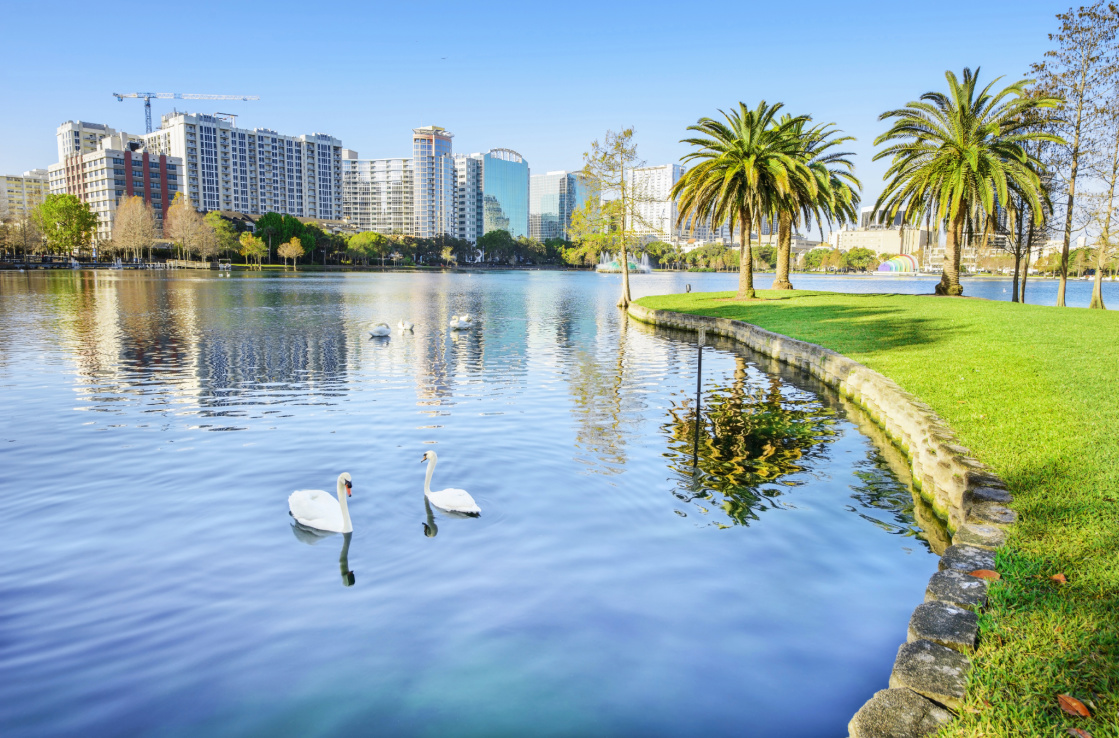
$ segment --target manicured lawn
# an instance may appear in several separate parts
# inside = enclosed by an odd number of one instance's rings
[[[638,301],[647,307],[742,320],[793,337],[826,346],[887,375],[934,407],[977,458],[990,466],[1008,483],[1019,518],[997,563],[1004,579],[992,587],[989,607],[981,618],[981,637],[965,710],[944,736],[1067,736],[1067,728],[1081,728],[1096,738],[1119,736],[1119,312],[1023,305],[973,299],[918,296],[759,291],[759,302],[732,302],[733,292],[649,297]],[[1086,703],[1094,715],[1087,719],[1068,716],[1058,707],[1057,696],[1066,692]],[[1064,573],[1067,584],[1050,579]]]

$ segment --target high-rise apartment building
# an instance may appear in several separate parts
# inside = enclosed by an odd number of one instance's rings
[[[60,162],[51,166],[48,171],[51,194],[72,194],[90,205],[91,210],[98,216],[97,242],[111,240],[113,221],[119,202],[125,197],[140,196],[152,207],[160,228],[175,194],[181,191],[183,164],[180,158],[151,151],[144,146],[142,137],[121,132],[102,137],[95,151],[68,155]]]
[[[236,127],[233,120],[223,116],[174,112],[163,116],[160,129],[144,136],[147,146],[153,151],[181,158],[184,162],[186,179],[183,191],[197,210],[233,210],[253,215],[274,212],[307,218],[338,219],[342,218],[342,141],[325,134],[285,135],[263,128],[249,130]]]
[[[514,238],[529,235],[529,186],[530,172],[528,164],[519,153],[510,149],[496,148],[482,155],[483,233],[501,229],[509,232]]]
[[[360,159],[356,151],[342,149],[342,160],[343,218],[360,231],[373,231],[384,234],[413,235],[414,224],[412,160],[406,158]]]
[[[442,235],[453,235],[455,228],[455,176],[452,143],[453,134],[437,125],[413,129],[413,155],[412,159],[414,184],[413,197],[413,235],[422,238],[432,238]]]
[[[99,150],[101,139],[116,134],[116,130],[106,125],[79,121],[67,121],[57,128],[58,162],[64,162],[70,155],[91,153]]]
[[[679,212],[677,204],[670,194],[672,188],[687,169],[677,163],[657,166],[637,168],[627,171],[627,189],[633,197],[635,217],[626,225],[645,241],[658,240],[679,243],[695,242],[700,243],[718,240],[730,242],[731,238],[728,227],[711,228],[709,224],[697,224],[693,232],[690,219],[677,227],[676,222]]]
[[[582,176],[578,173],[562,171],[530,176],[529,237],[542,242],[551,238],[567,239],[573,212],[584,204],[587,194],[587,190]]]
[[[9,217],[24,221],[39,204],[45,201],[46,195],[50,193],[47,169],[35,169],[19,175],[0,176],[0,216]]]
[[[457,154],[453,156],[455,177],[455,229],[453,235],[457,238],[463,239],[475,244],[480,236],[484,235],[484,217],[482,181],[483,159],[479,154],[467,155]]]

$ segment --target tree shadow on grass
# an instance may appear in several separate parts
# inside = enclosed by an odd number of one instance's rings
[[[929,302],[928,315],[914,316],[913,307],[875,304],[868,299],[864,305],[850,304],[850,300],[889,297],[893,295],[843,295],[845,301],[826,304],[805,304],[797,298],[814,297],[814,293],[756,302],[706,302],[701,306],[679,309],[683,313],[738,320],[798,339],[822,345],[842,353],[868,354],[892,349],[936,344],[955,337],[966,328],[935,314],[935,303]]]

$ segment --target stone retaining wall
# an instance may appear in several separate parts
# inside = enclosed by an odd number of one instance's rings
[[[629,316],[644,323],[693,331],[704,328],[708,333],[730,337],[753,350],[810,373],[864,409],[907,456],[918,493],[944,518],[954,536],[927,588],[925,602],[917,606],[910,620],[906,642],[900,646],[888,687],[874,694],[849,722],[850,738],[923,736],[935,732],[963,702],[972,651],[976,649],[978,629],[976,612],[986,604],[987,581],[970,575],[972,571],[995,568],[995,550],[1005,543],[1006,527],[1015,522],[1015,513],[1006,506],[1012,500],[1003,482],[959,444],[943,421],[926,405],[885,376],[829,349],[774,333],[745,322],[650,309],[634,303],[629,306]]]

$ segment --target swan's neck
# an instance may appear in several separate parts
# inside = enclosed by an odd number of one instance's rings
[[[424,489],[425,497],[430,491],[430,482],[432,478],[436,463],[436,459],[429,459],[425,480]]]
[[[344,482],[339,481],[337,488],[337,495],[340,506],[343,523],[343,533],[348,533],[352,532],[352,525],[350,516],[348,512],[347,492]]]

